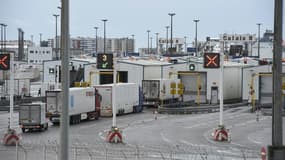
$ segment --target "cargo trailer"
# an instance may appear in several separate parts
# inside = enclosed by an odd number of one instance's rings
[[[117,83],[116,86],[115,92],[115,96],[116,114],[119,115],[136,112],[140,112],[143,110],[142,106],[139,102],[139,88],[138,84],[132,83]],[[103,85],[98,85],[94,86],[102,96],[101,107],[101,116],[109,117],[113,115],[112,108],[112,93],[114,89],[114,84],[107,84]]]
[[[70,123],[73,124],[80,123],[80,121],[85,120],[91,120],[98,119],[100,115],[100,95],[94,87],[75,87],[69,89],[69,109]],[[56,124],[60,122],[60,117],[62,105],[62,94],[61,90],[54,90],[52,91],[46,91],[46,101],[47,113],[52,123]]]
[[[37,129],[38,130],[47,130],[48,128],[48,121],[46,117],[46,107],[45,103],[32,103],[30,104],[24,104],[20,105],[19,110],[19,121],[20,129],[21,127],[23,134],[28,128],[29,132],[31,130]]]

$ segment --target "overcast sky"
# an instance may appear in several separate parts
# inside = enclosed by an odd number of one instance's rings
[[[181,37],[188,36],[187,41],[193,41],[195,34],[195,24],[192,19],[199,19],[198,28],[198,39],[204,40],[206,36],[217,37],[222,33],[236,33],[241,34],[248,33],[257,34],[258,28],[256,23],[262,23],[261,34],[267,29],[273,29],[274,15],[274,0],[70,0],[70,31],[71,37],[83,36],[86,37],[95,37],[95,31],[94,26],[99,26],[98,35],[103,37],[103,23],[100,19],[108,19],[106,26],[106,35],[113,38],[124,37],[130,37],[134,33],[136,41],[136,48],[147,47],[147,30],[151,30],[150,35],[155,38],[155,33],[158,32],[163,37],[167,36],[165,26],[170,25],[170,17],[167,13],[177,13],[173,18],[173,37]],[[31,39],[32,34],[34,42],[39,43],[39,33],[42,33],[42,39],[44,40],[55,36],[55,18],[52,14],[59,14],[60,10],[56,7],[60,6],[60,0],[0,0],[0,23],[4,23],[8,25],[7,30],[7,40],[13,40],[17,39],[17,28],[22,28],[25,33],[25,39]]]

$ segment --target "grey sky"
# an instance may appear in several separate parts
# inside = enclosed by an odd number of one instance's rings
[[[174,0],[94,0],[70,0],[70,33],[72,37],[81,36],[95,37],[95,33],[94,26],[99,26],[98,35],[103,37],[103,23],[101,19],[108,19],[106,26],[107,37],[130,37],[134,33],[136,41],[136,48],[147,47],[147,34],[146,30],[151,30],[151,36],[155,38],[156,31],[165,38],[166,32],[165,26],[170,25],[170,17],[168,13],[173,12],[177,14],[174,16],[173,37],[181,37],[188,36],[187,41],[194,41],[195,31],[195,25],[192,19],[200,19],[198,26],[198,39],[204,40],[206,36],[217,37],[222,33],[257,33],[257,27],[256,23],[262,23],[261,34],[267,29],[273,29],[274,0]],[[51,15],[61,13],[57,6],[60,6],[60,0],[0,0],[0,23],[8,24],[7,32],[7,39],[17,39],[17,28],[22,28],[25,33],[25,39],[30,39],[33,34],[34,41],[38,43],[39,39],[39,33],[42,33],[44,39],[52,38],[55,34],[55,18]]]

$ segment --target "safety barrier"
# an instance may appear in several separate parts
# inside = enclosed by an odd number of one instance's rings
[[[136,144],[135,145],[119,144],[112,144],[100,142],[90,144],[84,143],[76,143],[72,144],[69,150],[69,154],[70,160],[89,160],[93,159],[106,160],[172,160],[176,159],[183,160],[200,160],[209,159],[213,160],[228,159],[241,159],[245,160],[250,159],[261,159],[260,149],[239,148],[227,147],[206,146],[200,145],[193,145],[175,144],[171,146],[167,145],[153,145],[149,146]],[[0,154],[2,158],[20,160],[59,160],[59,152],[60,152],[58,143],[54,142],[45,145],[41,144],[22,144],[18,146],[14,147],[8,147],[4,148],[0,145]]]
[[[218,112],[219,110],[219,105],[212,105],[196,106],[192,106],[194,105],[187,107],[176,107],[177,104],[175,103],[174,105],[170,105],[166,107],[159,107],[158,109],[158,113],[176,114],[185,114],[202,113],[207,113]],[[247,104],[245,103],[237,103],[235,104],[228,104],[224,105],[224,109],[234,108],[237,107],[244,106]]]

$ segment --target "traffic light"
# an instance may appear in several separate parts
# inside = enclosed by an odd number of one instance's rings
[[[10,68],[10,54],[0,54],[0,70],[9,70]]]
[[[204,68],[219,68],[220,66],[220,54],[218,53],[204,53]]]
[[[192,71],[196,70],[195,69],[195,65],[194,64],[190,64],[189,66],[189,70]]]
[[[97,68],[100,69],[113,69],[113,54],[97,54]]]

